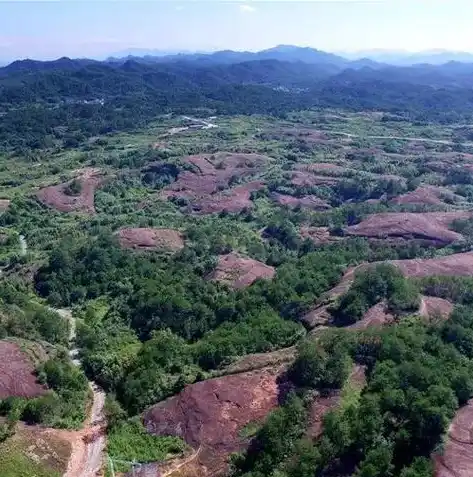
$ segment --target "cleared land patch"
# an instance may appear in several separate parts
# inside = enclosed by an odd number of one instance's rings
[[[348,235],[361,236],[379,239],[393,238],[416,239],[439,245],[445,245],[463,239],[462,235],[449,229],[449,226],[456,220],[466,219],[471,217],[471,212],[465,211],[459,211],[457,212],[406,213],[389,213],[373,214],[357,224],[346,228],[344,232]]]
[[[198,452],[196,458],[188,468],[182,467],[179,475],[190,477],[196,475],[196,465],[200,470],[201,475],[212,476],[221,474],[227,467],[227,460],[230,454],[245,449],[250,441],[242,437],[241,432],[248,424],[263,420],[278,404],[281,391],[279,383],[279,377],[284,368],[276,367],[211,379],[187,386],[181,393],[149,409],[144,415],[144,421],[148,431],[155,435],[169,435],[183,438],[185,442]]]
[[[237,212],[251,205],[250,193],[263,187],[263,182],[257,181],[247,184],[240,184],[240,182],[262,172],[265,166],[271,158],[256,154],[242,154],[221,152],[213,155],[198,155],[186,157],[183,161],[190,169],[179,172],[177,180],[162,191],[161,197],[167,199],[172,198],[187,202],[189,206],[189,210],[204,214],[218,212],[225,210],[231,212]]]
[[[34,364],[28,356],[23,352],[18,344],[3,340],[0,340],[0,399],[4,399],[11,396],[18,397],[31,398],[39,396],[46,392],[46,388],[37,381]]]
[[[275,269],[263,263],[236,253],[230,253],[219,257],[215,270],[208,275],[207,279],[219,281],[227,284],[233,288],[244,288],[250,285],[258,279],[270,279],[274,277],[275,273]]]
[[[121,246],[125,248],[145,250],[164,249],[172,251],[178,251],[184,247],[184,240],[182,235],[179,231],[172,229],[135,228],[126,228],[120,230],[117,235]]]
[[[103,180],[103,175],[99,170],[90,168],[82,170],[79,176],[72,180],[65,183],[47,187],[39,190],[36,195],[39,200],[46,205],[61,212],[83,212],[91,214],[95,213],[94,200],[95,191]]]

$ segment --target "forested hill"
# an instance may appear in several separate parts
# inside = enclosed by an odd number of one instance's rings
[[[348,62],[318,51],[321,60],[316,62],[314,53],[306,52],[298,56],[278,53],[278,57],[292,60],[286,61],[258,56],[254,60],[241,62],[177,59],[156,62],[131,59],[121,62],[61,59],[47,62],[28,60],[18,61],[0,69],[0,148],[44,146],[45,137],[60,134],[88,136],[139,127],[160,114],[170,112],[192,113],[197,108],[206,108],[217,114],[246,114],[261,113],[281,116],[289,111],[318,107],[341,107],[352,110],[377,110],[400,114],[417,121],[436,122],[469,121],[473,107],[473,65],[453,63],[441,66],[389,67],[366,61]],[[311,57],[310,63],[299,59]]]

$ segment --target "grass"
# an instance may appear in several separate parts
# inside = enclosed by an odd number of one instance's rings
[[[186,447],[185,443],[181,439],[174,437],[158,437],[147,433],[139,418],[134,418],[116,425],[108,434],[108,456],[112,459],[116,471],[125,472],[131,470],[131,462],[145,463],[161,461],[181,453],[185,451]]]
[[[242,439],[249,439],[255,436],[261,428],[263,424],[262,422],[256,421],[252,421],[242,428],[239,432],[239,437]]]
[[[3,477],[61,477],[67,468],[67,463],[70,452],[70,445],[66,442],[50,435],[46,435],[38,430],[32,431],[22,428],[20,428],[15,435],[0,444],[0,475]]]

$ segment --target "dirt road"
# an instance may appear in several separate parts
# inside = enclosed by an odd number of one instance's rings
[[[75,432],[71,431],[64,435],[72,446],[72,451],[67,470],[63,477],[93,477],[100,474],[102,467],[102,458],[105,447],[105,429],[106,423],[103,411],[105,402],[105,392],[93,382],[89,380],[89,386],[93,396],[92,404],[82,430]],[[52,309],[70,323],[69,340],[70,349],[69,354],[74,364],[81,367],[81,362],[78,356],[78,351],[75,346],[76,330],[76,322],[70,310],[64,309]]]

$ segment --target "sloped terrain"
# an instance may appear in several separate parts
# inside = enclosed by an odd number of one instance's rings
[[[82,171],[80,175],[75,179],[64,183],[44,188],[39,190],[36,195],[39,200],[44,204],[61,212],[82,212],[92,214],[95,212],[94,201],[95,189],[103,182],[103,176],[99,170],[90,168]],[[80,185],[80,189],[76,194],[72,195],[68,193],[68,189],[75,180]]]
[[[240,433],[244,427],[250,423],[260,421],[266,417],[278,404],[282,390],[279,383],[279,376],[284,368],[276,367],[211,379],[187,386],[181,393],[147,410],[144,415],[144,420],[147,430],[154,435],[168,435],[182,437],[198,454],[193,464],[199,466],[206,476],[219,475],[226,470],[228,455],[243,449],[248,445],[248,440],[241,437]],[[180,476],[194,476],[195,469],[186,471],[185,466],[180,469]]]
[[[23,352],[18,344],[3,340],[0,340],[0,400],[11,396],[18,397],[31,398],[39,396],[46,392],[46,388],[38,382],[35,372],[35,366],[29,357]]]
[[[275,269],[256,260],[242,256],[236,253],[228,253],[230,254],[220,256],[215,270],[208,275],[207,279],[219,281],[227,284],[233,288],[244,288],[250,285],[258,279],[271,279],[275,274]]]
[[[449,428],[448,433],[447,440],[444,446],[443,454],[434,456],[435,468],[435,477],[471,477],[473,474],[473,439],[472,435],[473,429],[473,400],[470,400],[467,404],[457,411],[456,415]]]
[[[321,211],[330,209],[331,207],[327,202],[313,195],[309,195],[301,197],[296,197],[284,194],[274,193],[271,196],[272,200],[279,204],[279,205],[286,206],[290,208],[295,208],[297,207],[306,208],[317,211]]]
[[[184,247],[184,240],[181,233],[177,230],[171,229],[134,228],[133,228],[126,228],[120,230],[117,235],[121,246],[125,248],[145,250],[164,249],[172,251],[178,251]]]
[[[425,277],[438,275],[439,276],[469,276],[473,274],[473,252],[467,252],[465,253],[453,254],[448,256],[429,259],[395,260],[389,262],[400,268],[403,273],[409,277]]]
[[[420,315],[426,318],[432,318],[439,317],[443,319],[448,319],[453,310],[454,305],[450,301],[437,297],[423,296],[421,300],[421,306],[419,312]]]
[[[399,205],[409,204],[428,205],[441,205],[447,203],[452,203],[461,200],[461,197],[444,188],[432,186],[423,186],[412,191],[394,198],[389,202]]]
[[[348,235],[380,239],[392,238],[417,239],[439,245],[444,245],[463,239],[462,235],[449,229],[449,226],[456,220],[471,218],[471,212],[463,211],[454,212],[410,213],[389,213],[373,214],[357,224],[350,226],[345,229],[345,233]]]
[[[250,205],[249,200],[251,191],[257,190],[263,186],[261,182],[255,182],[245,185],[237,185],[242,180],[255,175],[260,172],[271,158],[256,154],[242,154],[221,152],[213,155],[198,155],[186,157],[183,161],[189,168],[178,173],[177,180],[162,191],[161,197],[167,199],[171,198],[184,200],[190,204],[189,210],[205,214],[226,210],[232,212],[238,211]],[[227,189],[231,189],[225,195],[224,191]]]

